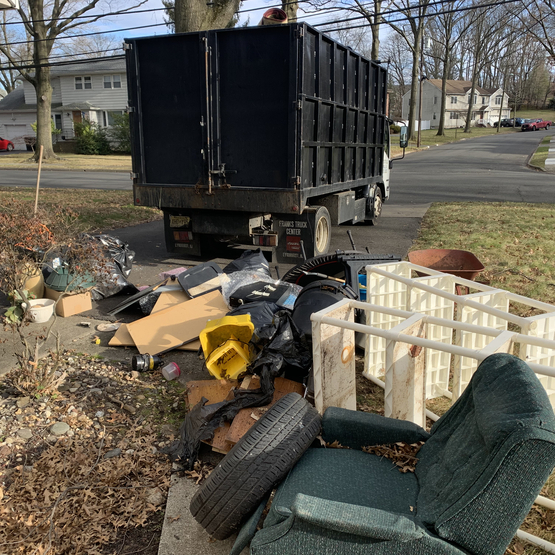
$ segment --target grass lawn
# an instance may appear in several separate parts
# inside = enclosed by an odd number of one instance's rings
[[[545,169],[545,162],[548,156],[550,146],[551,136],[543,138],[540,145],[530,160],[530,164],[541,168]]]
[[[49,189],[45,188],[40,190],[39,206],[45,209],[62,205],[71,208],[79,214],[79,224],[82,231],[97,232],[105,232],[110,230],[148,222],[162,218],[162,212],[157,209],[133,205],[132,191],[91,190],[85,189]],[[3,205],[4,199],[14,199],[29,202],[29,213],[33,212],[35,197],[35,189],[13,188],[1,187],[0,192],[0,205]]]
[[[53,160],[43,161],[42,168],[47,169],[77,170],[90,171],[131,171],[131,155],[116,155],[98,156],[71,154],[60,154],[58,159]],[[33,153],[25,151],[26,152],[14,152],[8,155],[4,155],[0,156],[0,169],[29,169],[36,170],[39,166],[32,158]]]
[[[423,220],[419,235],[411,250],[434,248],[450,248],[472,251],[485,266],[485,270],[478,279],[482,281],[489,280],[490,285],[546,302],[555,304],[555,204],[493,203],[438,203],[431,206]],[[522,529],[555,543],[555,513],[535,504],[526,520]],[[505,555],[544,555],[546,551],[517,540],[512,543]],[[429,410],[442,414],[450,404],[445,398],[427,402]],[[552,475],[541,494],[555,500],[555,475]],[[529,316],[531,311],[522,306],[515,306],[514,310],[522,316]]]

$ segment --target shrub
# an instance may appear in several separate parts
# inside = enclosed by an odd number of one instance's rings
[[[81,123],[74,123],[75,132],[77,141],[76,150],[77,154],[98,155],[103,155],[110,154],[112,150],[107,135],[106,131],[95,123],[85,120]]]
[[[127,154],[131,154],[131,138],[129,120],[129,114],[127,113],[122,114],[114,113],[112,116],[113,122],[109,132],[109,138],[113,145],[113,149],[118,152]]]
[[[396,134],[400,133],[401,128],[400,126],[395,124],[391,124],[390,127],[390,133],[392,134]]]

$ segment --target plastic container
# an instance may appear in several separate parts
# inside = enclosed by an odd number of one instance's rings
[[[179,377],[181,372],[179,367],[176,363],[172,362],[169,363],[169,364],[162,368],[162,374],[167,381],[170,381],[174,379]]]
[[[28,311],[34,323],[45,323],[52,317],[54,310],[55,301],[50,299],[46,299],[36,299],[28,300],[27,303],[29,307]]]
[[[245,372],[250,361],[250,351],[248,346],[238,341],[230,339],[222,345],[214,350],[206,361],[206,367],[212,375],[219,379],[237,379],[241,374]]]
[[[208,321],[206,327],[199,335],[205,358],[208,360],[211,356],[214,350],[221,346],[227,341],[231,339],[247,344],[251,339],[254,331],[254,327],[249,314],[236,316],[225,316],[224,318]]]

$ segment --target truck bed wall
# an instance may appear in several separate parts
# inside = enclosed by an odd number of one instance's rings
[[[287,195],[277,202],[285,211],[296,210],[310,198],[370,184],[381,179],[383,159],[386,97],[386,70],[305,24],[287,25],[232,29],[128,40],[130,46],[127,55],[132,134],[136,200],[143,204],[172,207],[188,204],[194,194],[204,194],[211,176],[216,197],[228,187],[240,198],[240,190],[248,189],[250,205],[241,209],[254,212],[258,190],[266,207],[268,193]],[[218,199],[209,199],[210,208],[218,209]]]

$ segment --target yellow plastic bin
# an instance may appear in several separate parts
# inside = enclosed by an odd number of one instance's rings
[[[236,316],[227,316],[217,320],[209,321],[205,329],[200,333],[199,337],[203,350],[208,371],[217,378],[235,379],[246,370],[251,358],[251,351],[248,343],[252,337],[254,328],[249,314]]]

